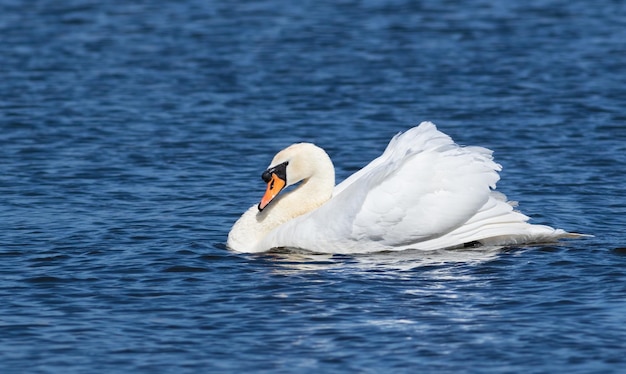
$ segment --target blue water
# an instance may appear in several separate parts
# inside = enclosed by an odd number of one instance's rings
[[[39,1],[1,0],[0,13],[0,372],[9,373],[361,372],[365,373],[410,372],[618,373],[626,370],[626,4],[620,0],[434,1],[203,1]],[[260,175],[276,151],[296,141],[312,141],[325,148],[335,162],[340,181],[378,155],[392,135],[429,119],[461,144],[490,147],[504,168],[499,186],[533,221],[596,236],[559,245],[451,252],[382,254],[363,256],[318,256],[287,252],[242,256],[224,247],[230,226],[243,211],[259,201],[264,189]]]

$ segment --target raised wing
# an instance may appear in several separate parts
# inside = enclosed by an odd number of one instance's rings
[[[492,160],[491,151],[483,148],[458,146],[446,135],[438,131],[432,123],[422,123],[421,125],[395,137],[382,156],[383,160],[372,167],[367,166],[364,173],[341,190],[324,208],[334,210],[341,206],[349,206],[351,226],[350,236],[358,241],[365,240],[379,242],[385,246],[398,246],[421,242],[447,234],[469,220],[487,201],[499,177],[497,172],[502,168]]]

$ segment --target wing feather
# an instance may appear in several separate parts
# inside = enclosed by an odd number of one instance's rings
[[[455,144],[450,137],[438,131],[433,124],[427,122],[393,138],[383,155],[356,174],[357,178],[349,179],[338,187],[339,193],[324,207],[330,210],[340,206],[346,206],[351,199],[351,231],[342,233],[359,240],[379,241],[381,245],[390,246],[406,245],[438,237],[454,230],[471,218],[488,200],[491,192],[490,187],[495,187],[500,166],[493,161],[490,150],[478,147],[461,147]]]

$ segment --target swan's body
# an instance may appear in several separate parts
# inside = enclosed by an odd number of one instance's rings
[[[333,166],[329,157],[321,148],[309,143],[295,144],[278,153],[262,177],[268,184],[268,189],[259,206],[253,206],[240,217],[229,234],[227,244],[233,250],[243,252],[261,252],[280,247],[299,248],[322,253],[360,253],[412,249],[429,250],[458,247],[477,242],[486,245],[512,245],[555,240],[572,234],[546,226],[527,224],[528,217],[514,210],[504,195],[494,191],[502,167],[493,161],[490,150],[478,147],[461,147],[455,144],[450,137],[438,131],[432,123],[425,122],[393,138],[382,155],[335,187]],[[300,182],[292,191],[279,195],[281,188]]]

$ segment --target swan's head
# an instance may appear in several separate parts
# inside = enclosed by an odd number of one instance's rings
[[[331,161],[329,157],[323,149],[311,143],[298,143],[292,145],[276,154],[267,170],[262,173],[262,178],[267,184],[267,189],[258,207],[261,212],[284,188],[310,178],[316,175],[323,175],[327,180],[330,171],[332,187],[334,184],[334,169]]]

